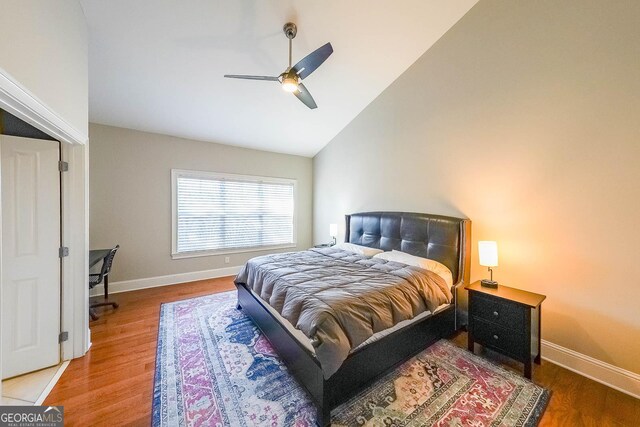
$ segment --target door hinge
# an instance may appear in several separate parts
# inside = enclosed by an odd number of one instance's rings
[[[69,248],[67,247],[60,247],[59,250],[59,258],[67,257],[69,254]]]
[[[65,161],[59,161],[59,171],[62,172],[67,172],[69,169],[69,163]]]
[[[67,341],[68,341],[69,335],[67,331],[66,331],[59,333],[59,343],[61,343]]]

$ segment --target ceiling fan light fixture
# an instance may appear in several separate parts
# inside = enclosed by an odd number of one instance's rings
[[[282,83],[282,89],[287,92],[295,92],[298,88],[298,81],[297,77],[284,77]]]

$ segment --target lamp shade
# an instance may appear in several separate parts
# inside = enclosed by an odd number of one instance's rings
[[[338,228],[337,224],[330,224],[329,231],[329,235],[334,238],[337,237],[338,233]]]
[[[493,241],[478,241],[479,261],[479,265],[489,267],[494,267],[498,266],[498,257],[497,242]]]

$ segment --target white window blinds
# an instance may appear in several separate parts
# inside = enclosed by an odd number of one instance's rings
[[[291,180],[199,172],[180,171],[172,170],[174,194],[174,255],[179,254],[240,251],[256,248],[291,246],[295,244],[295,181]]]

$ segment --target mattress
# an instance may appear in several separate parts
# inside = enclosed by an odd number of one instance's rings
[[[352,353],[370,344],[379,340],[392,333],[441,311],[452,304],[442,304],[435,309],[433,313],[430,311],[425,311],[416,316],[412,319],[405,320],[398,323],[392,327],[378,332],[362,343],[351,351]],[[252,290],[248,289],[257,300],[261,302],[280,324],[286,328],[292,335],[298,341],[308,350],[315,355],[315,350],[310,340],[303,332],[296,328],[287,320],[283,317],[273,308],[267,303],[261,299],[259,295]]]

